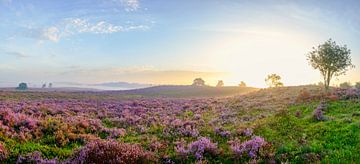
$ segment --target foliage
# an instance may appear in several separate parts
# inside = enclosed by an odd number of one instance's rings
[[[243,81],[241,81],[239,85],[239,87],[246,87],[247,86],[245,82]]]
[[[284,85],[282,84],[284,83],[280,82],[281,78],[279,75],[275,74],[271,74],[267,76],[265,80],[266,84],[270,87],[281,87]]]
[[[149,155],[138,145],[126,144],[115,141],[93,141],[87,145],[77,152],[76,152],[74,157],[68,162],[73,163],[78,163],[82,164],[89,163],[122,163],[126,164],[137,163],[142,163],[146,162],[150,160]]]
[[[20,83],[16,89],[19,90],[27,90],[28,88],[27,83]]]
[[[342,160],[348,163],[358,163],[360,156],[356,153],[360,147],[359,143],[360,133],[360,90],[335,88],[329,93],[323,92],[321,88],[316,86],[302,86],[300,87],[284,87],[265,89],[234,97],[220,98],[184,98],[180,99],[168,98],[120,98],[113,95],[98,93],[83,93],[79,94],[55,92],[12,92],[6,91],[0,92],[0,147],[0,157],[8,163],[39,161],[55,161],[61,163],[78,163],[110,158],[114,160],[113,155],[123,159],[123,153],[127,153],[131,161],[160,163],[164,162],[175,163],[234,163],[234,160],[244,163],[279,163],[283,162],[296,163],[338,163]],[[319,109],[322,113],[320,121],[314,120],[313,109]],[[324,106],[318,104],[323,100]],[[331,95],[337,98],[332,100]]]
[[[201,78],[198,78],[194,79],[194,80],[192,85],[195,86],[205,86],[205,81]]]
[[[352,87],[350,82],[344,82],[340,84],[339,87],[344,89],[348,89]]]
[[[216,86],[217,87],[223,87],[224,86],[224,82],[221,80],[219,80]]]
[[[360,82],[356,82],[355,87],[356,89],[360,90]]]
[[[351,59],[350,55],[351,53],[350,49],[348,49],[346,45],[342,46],[336,44],[336,42],[331,39],[329,39],[324,43],[315,48],[310,52],[308,53],[307,58],[310,64],[314,69],[318,69],[323,77],[324,83],[325,88],[328,89],[329,88],[331,79],[335,76],[337,76],[345,74],[348,69],[353,67],[355,66],[351,63]]]

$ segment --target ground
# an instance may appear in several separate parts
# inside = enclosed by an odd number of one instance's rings
[[[206,163],[278,163],[282,162],[299,163],[360,163],[360,94],[358,90],[352,89],[343,90],[337,89],[327,92],[316,86],[298,86],[256,90],[249,93],[236,96],[218,97],[190,97],[168,96],[158,96],[91,92],[30,92],[0,91],[0,158],[4,163],[29,162],[79,163],[79,161],[94,161],[90,154],[109,160],[119,156],[118,161],[132,161],[129,163],[191,163],[195,162]],[[130,150],[128,154],[124,155],[124,150]],[[102,154],[95,154],[99,152],[106,152]]]

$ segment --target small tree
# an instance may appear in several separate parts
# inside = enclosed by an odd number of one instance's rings
[[[27,90],[28,88],[27,83],[20,83],[16,89],[19,90]]]
[[[346,82],[342,83],[340,85],[339,84],[340,88],[348,89],[352,87],[350,82]]]
[[[279,75],[275,74],[270,74],[270,76],[269,74],[265,80],[266,84],[271,88],[272,87],[281,87],[284,85],[282,84],[284,83],[280,82],[281,78]]]
[[[46,84],[45,82],[42,86],[42,88],[46,88]]]
[[[48,88],[52,88],[53,86],[53,84],[51,83],[49,83]]]
[[[355,84],[355,88],[360,89],[360,82],[358,82]]]
[[[325,89],[328,90],[329,88],[331,79],[335,76],[339,76],[345,74],[346,72],[349,68],[353,68],[355,66],[351,63],[351,59],[350,55],[351,51],[348,49],[346,45],[342,46],[337,45],[336,42],[331,39],[330,39],[316,48],[315,48],[310,52],[308,53],[307,58],[310,64],[314,69],[318,69],[323,77]]]
[[[205,81],[201,78],[198,78],[194,79],[194,80],[192,85],[195,86],[205,86]]]
[[[246,87],[247,86],[245,82],[243,81],[241,81],[239,85],[239,87]]]
[[[224,86],[224,82],[221,80],[219,80],[216,86],[217,87],[223,87]]]

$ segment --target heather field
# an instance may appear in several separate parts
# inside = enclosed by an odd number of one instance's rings
[[[283,162],[296,163],[360,163],[360,91],[355,89],[342,89],[332,88],[330,92],[323,92],[321,87],[313,86],[299,86],[297,87],[283,87],[257,90],[243,95],[227,97],[188,98],[154,97],[137,95],[125,96],[121,94],[96,92],[62,92],[0,91],[0,160],[4,163],[183,163],[279,163]]]

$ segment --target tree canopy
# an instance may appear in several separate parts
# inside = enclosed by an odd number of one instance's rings
[[[280,82],[281,78],[279,75],[275,74],[271,74],[267,76],[265,80],[266,84],[271,88],[272,87],[281,87],[284,85],[282,84],[284,83]]]
[[[336,44],[336,42],[331,39],[329,39],[324,43],[318,46],[317,48],[313,47],[313,50],[307,54],[307,59],[312,67],[315,69],[318,69],[323,77],[324,83],[325,88],[328,89],[329,88],[331,79],[335,76],[337,76],[344,75],[348,69],[353,68],[354,66],[351,62],[351,50],[347,48],[347,46],[346,45],[342,46]]]

